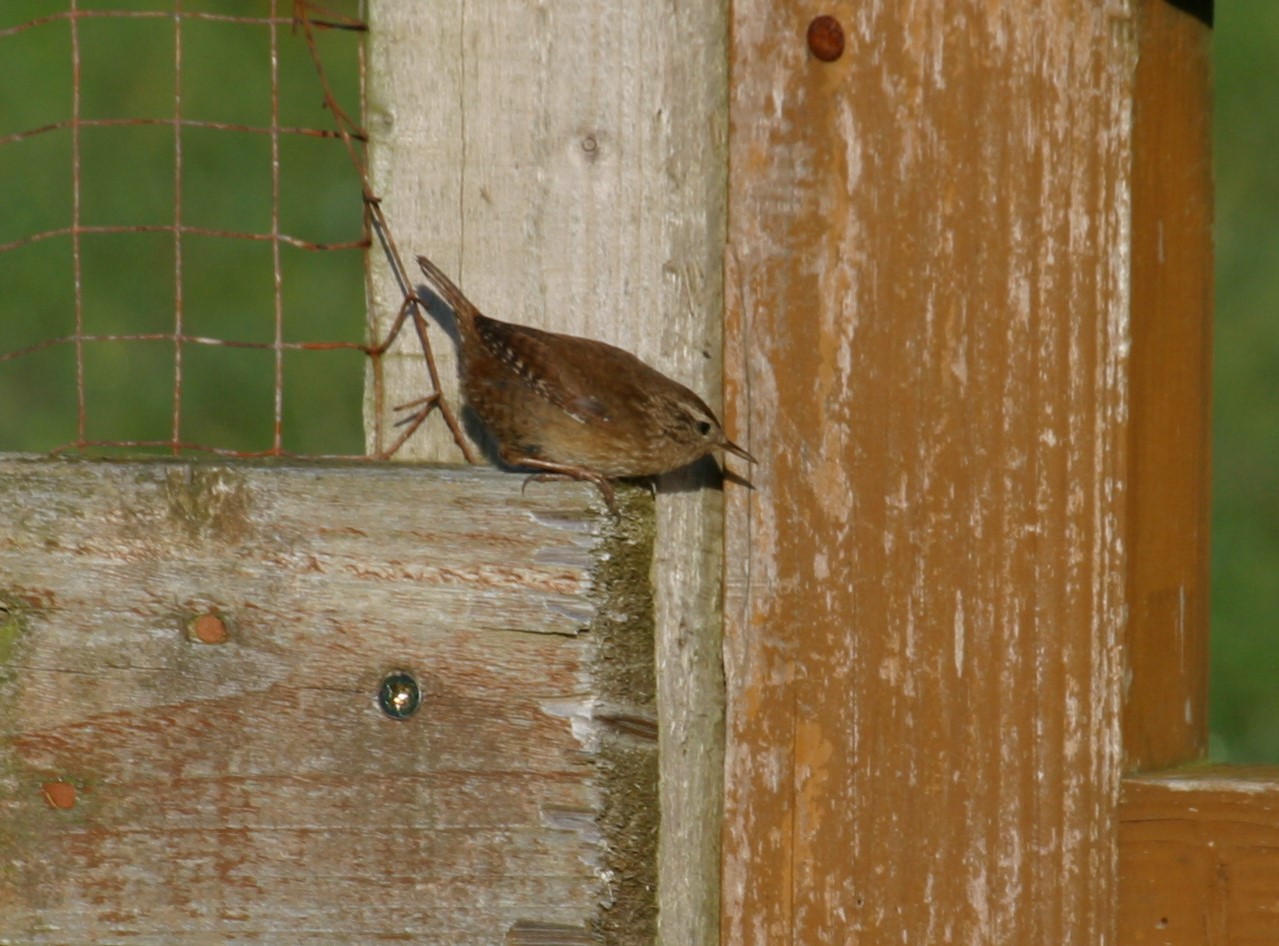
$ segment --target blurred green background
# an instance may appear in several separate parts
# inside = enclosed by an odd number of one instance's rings
[[[284,133],[276,156],[266,132],[184,126],[177,137],[172,122],[88,127],[81,129],[80,219],[83,226],[171,225],[178,214],[184,226],[270,236],[273,226],[273,160],[279,163],[279,231],[289,237],[314,243],[357,243],[362,239],[362,191],[341,140]],[[273,82],[278,82],[281,128],[334,129],[306,43],[291,30],[289,1],[274,4],[284,22],[270,24],[270,0],[182,0],[183,11],[216,14],[216,18],[185,17],[176,31],[173,0],[85,0],[81,9],[161,13],[157,16],[81,17],[78,21],[82,119],[173,119],[178,98],[182,120],[270,128]],[[177,245],[171,232],[83,234],[80,249],[84,331],[89,334],[173,333],[179,291],[184,334],[269,344],[276,334],[274,242],[187,233]],[[69,121],[72,114],[72,33],[67,0],[0,0],[0,246],[71,225],[73,210],[71,129],[64,127],[13,139],[25,131]],[[180,441],[248,452],[273,448],[276,357],[272,351],[185,344],[181,358],[182,392]],[[173,438],[175,357],[170,341],[111,341],[86,344],[84,366],[85,440],[169,441]],[[286,351],[282,357],[282,449],[311,454],[362,454],[361,401],[365,356],[357,351]],[[360,248],[317,252],[286,244],[279,246],[281,332],[285,342],[365,341],[363,258]],[[72,239],[65,233],[0,252],[0,353],[73,333],[75,315]],[[0,411],[0,449],[44,451],[77,440],[75,349],[64,344],[0,363],[0,403],[23,406]],[[359,116],[359,33],[317,29],[319,47],[340,105]],[[325,0],[329,11],[358,14],[355,0]],[[278,46],[278,73],[272,76],[272,31]],[[175,154],[180,143],[182,162],[178,187]],[[53,19],[22,29],[41,16]]]
[[[1234,0],[1217,4],[1214,43],[1215,96],[1214,137],[1216,188],[1216,313],[1214,347],[1212,598],[1213,642],[1210,702],[1214,757],[1238,761],[1279,761],[1279,4],[1272,0]]]
[[[1279,4],[1273,0],[1239,0],[1218,6],[1215,32],[1216,294],[1214,441],[1212,755],[1232,761],[1279,761]],[[65,18],[14,33],[23,22],[67,11],[67,0],[0,0],[0,245],[70,224],[71,133],[64,129],[15,140],[6,137],[71,118],[71,30]],[[84,118],[173,117],[175,96],[173,19],[83,19],[80,24]],[[174,307],[175,240],[167,233],[84,235],[81,278],[86,332],[114,333],[171,332]],[[274,334],[272,247],[269,242],[187,235],[181,244],[182,302],[188,333],[267,342]],[[174,133],[171,126],[84,128],[81,215],[84,225],[170,223],[174,218]],[[273,356],[268,352],[189,345],[185,347],[182,439],[250,451],[270,448],[273,422]],[[270,36],[267,25],[187,20],[182,27],[184,118],[267,126],[271,116]],[[271,143],[266,135],[191,128],[183,130],[182,220],[195,226],[267,233],[271,227]],[[88,439],[170,439],[173,413],[173,346],[160,341],[90,345],[85,364]],[[289,352],[284,357],[283,447],[306,454],[359,454],[363,449],[360,414],[363,356],[354,352]],[[280,144],[282,232],[312,242],[359,240],[362,231],[359,189],[340,142],[285,135]],[[0,252],[0,354],[74,330],[74,280],[70,237],[59,236]],[[362,259],[359,251],[313,253],[285,246],[280,253],[286,341],[361,341],[364,332]],[[63,344],[0,365],[0,450],[47,450],[76,439],[75,351]],[[281,123],[288,126],[332,128],[305,45],[280,26]],[[339,32],[321,34],[323,56],[342,105],[358,114],[358,35]],[[184,9],[256,17],[270,8],[267,0],[185,0]],[[91,0],[85,8],[170,11],[173,0]],[[328,8],[359,14],[356,0],[328,0]]]

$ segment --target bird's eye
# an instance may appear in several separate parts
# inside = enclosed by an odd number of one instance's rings
[[[696,428],[701,436],[707,436],[711,432],[712,426],[708,421],[702,420],[697,422]]]

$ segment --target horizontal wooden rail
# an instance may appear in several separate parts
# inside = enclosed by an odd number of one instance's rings
[[[641,491],[627,489],[622,519],[597,515],[594,491],[579,484],[530,484],[492,470],[158,462],[127,463],[0,459],[0,940],[5,942],[306,943],[400,941],[464,944],[652,943],[657,763],[650,570],[652,503]],[[408,671],[419,684],[422,707],[408,719],[394,720],[380,707],[379,692],[392,671]]]
[[[1279,941],[1279,768],[1205,766],[1123,779],[1119,827],[1119,863],[1120,931],[1118,942],[1127,946],[1271,946]]]

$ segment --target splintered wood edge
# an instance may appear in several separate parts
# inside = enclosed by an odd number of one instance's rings
[[[1279,767],[1204,765],[1124,778],[1119,813],[1119,942],[1129,946],[1197,946],[1205,942],[1279,942],[1279,914],[1274,910],[1275,890],[1279,889]]]
[[[601,704],[593,711],[600,738],[596,754],[602,792],[599,817],[606,850],[605,876],[612,896],[601,907],[596,933],[610,946],[654,944],[657,930],[657,850],[660,827],[658,730],[656,701],[655,614],[650,576],[654,538],[654,506],[652,498],[638,488],[618,491],[620,516],[609,519],[591,579],[596,613],[587,635],[595,643],[591,670]]]

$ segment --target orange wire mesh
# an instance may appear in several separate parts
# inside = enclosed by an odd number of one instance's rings
[[[0,383],[6,368],[28,367],[0,389],[9,401],[30,393],[33,407],[8,414],[15,424],[57,425],[42,402],[62,402],[74,415],[74,434],[51,445],[52,451],[206,453],[232,457],[365,454],[288,449],[286,423],[304,415],[311,404],[288,410],[286,376],[309,383],[303,403],[332,395],[330,377],[367,378],[379,416],[383,410],[382,359],[406,321],[414,326],[431,386],[422,408],[394,444],[373,443],[373,455],[390,456],[432,410],[438,409],[469,459],[456,419],[443,402],[423,318],[378,200],[367,183],[363,131],[339,102],[319,48],[327,34],[363,35],[368,27],[350,11],[324,9],[304,0],[258,0],[258,15],[227,14],[226,4],[203,0],[131,3],[132,9],[84,9],[84,0],[69,0],[68,10],[10,25],[0,21],[0,62],[43,56],[65,38],[70,77],[70,114],[63,119],[0,131],[0,158],[30,149],[19,180],[42,176],[40,144],[57,140],[69,150],[69,182],[46,184],[48,199],[31,202],[44,208],[66,205],[67,222],[18,231],[29,213],[0,214],[0,281],[15,285],[0,292]],[[374,234],[405,289],[401,315],[387,338],[317,338],[311,332],[328,299],[299,303],[293,297],[330,278],[333,264],[310,265],[304,259],[362,259]],[[357,233],[346,239],[314,239],[299,220],[323,231],[340,212],[308,206],[309,193],[291,196],[288,168],[328,162],[336,144],[345,145],[347,192],[364,205]],[[269,110],[256,121],[232,120],[209,112],[235,113],[235,84],[250,85],[264,53]],[[103,436],[98,429],[121,411],[111,392],[136,415],[121,422],[138,426],[168,398],[164,429],[151,436]],[[214,422],[200,420],[250,387],[269,388],[269,424],[239,410]],[[206,312],[214,288],[226,280],[254,285],[245,313]],[[47,286],[70,275],[67,303],[30,312],[21,285]],[[98,135],[166,135],[120,160],[101,146]],[[101,272],[130,272],[120,301],[103,300]],[[210,360],[205,352],[261,352],[251,365]],[[48,367],[41,357],[70,349],[72,371]],[[348,362],[293,364],[293,358],[341,353]],[[60,269],[60,248],[51,256],[42,248],[69,245],[70,273]],[[322,105],[335,127],[290,119],[318,114]],[[200,59],[212,49],[239,57],[212,65]],[[104,331],[97,326],[112,303],[122,313]],[[299,50],[309,61],[310,84],[299,84]],[[363,88],[363,42],[355,47],[359,88]],[[358,418],[359,392],[353,389],[344,410]],[[328,154],[298,148],[305,141],[327,142]],[[368,336],[371,324],[352,315],[345,322]],[[163,369],[168,379],[160,396],[152,379]],[[329,423],[321,403],[311,423]],[[250,447],[240,442],[248,435],[266,440]],[[193,428],[231,441],[190,435]],[[70,326],[54,327],[70,308]],[[146,330],[121,330],[143,321]],[[112,383],[97,381],[114,370]]]

